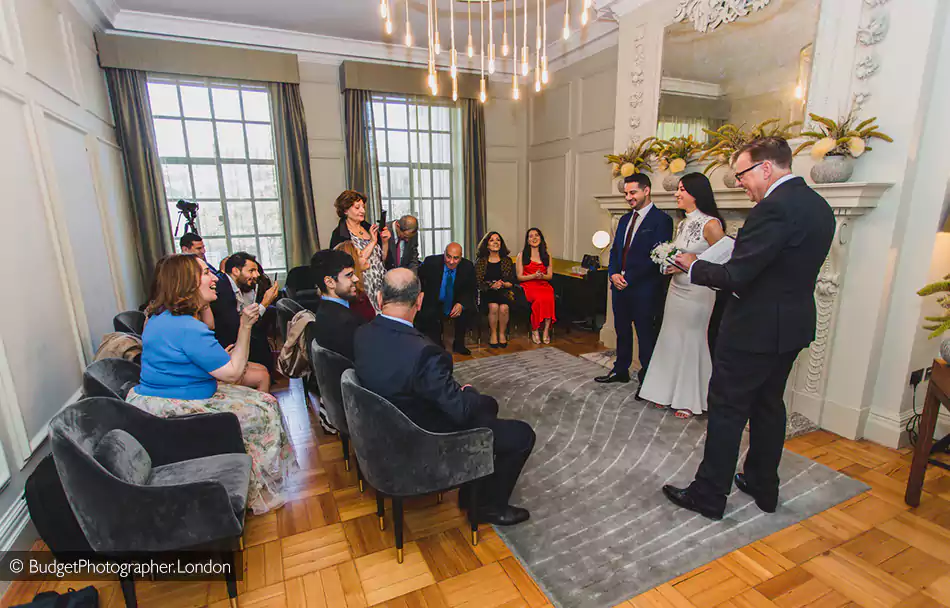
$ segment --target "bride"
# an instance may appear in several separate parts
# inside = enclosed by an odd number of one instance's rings
[[[673,275],[666,300],[662,325],[651,363],[640,393],[642,398],[654,403],[659,408],[672,407],[677,418],[687,419],[703,413],[706,409],[708,387],[712,369],[711,357],[707,341],[707,332],[715,300],[715,292],[709,288],[691,284],[687,275],[670,265],[663,272]],[[687,214],[677,228],[674,244],[682,252],[700,254],[725,236],[725,223],[718,210],[709,180],[702,173],[690,173],[682,177],[675,193],[678,208]]]

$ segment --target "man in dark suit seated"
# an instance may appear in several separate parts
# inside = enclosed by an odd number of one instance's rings
[[[419,279],[408,269],[394,269],[387,273],[378,296],[382,314],[356,331],[355,348],[355,368],[362,384],[368,389],[389,400],[419,426],[432,432],[442,433],[482,427],[493,431],[494,473],[482,483],[479,498],[480,522],[498,525],[513,525],[529,519],[529,511],[507,504],[519,475],[535,444],[535,433],[524,421],[497,418],[498,404],[494,398],[480,393],[470,386],[461,386],[454,380],[452,355],[436,345],[413,326],[413,321],[423,304],[424,297]],[[460,502],[466,508],[466,496],[462,495]]]
[[[417,273],[420,265],[418,246],[418,219],[411,215],[405,215],[390,224],[390,229],[393,236],[390,242],[385,265],[387,269],[398,268],[408,268]]]
[[[450,318],[454,320],[455,334],[453,345],[454,352],[464,355],[470,355],[471,351],[465,347],[465,335],[476,309],[476,295],[477,285],[473,262],[462,258],[462,246],[457,243],[449,243],[443,255],[434,255],[426,257],[419,271],[419,276],[425,297],[415,325],[441,347],[443,319]]]
[[[365,323],[362,318],[350,310],[350,303],[356,300],[358,278],[355,274],[352,257],[345,252],[334,250],[325,250],[316,252],[311,260],[312,275],[321,294],[321,301],[315,312],[315,320],[312,335],[322,347],[337,353],[353,362],[354,356],[354,334],[357,328]]]
[[[219,280],[216,285],[217,299],[210,304],[215,323],[214,331],[216,339],[223,347],[228,348],[236,343],[242,309],[252,304],[257,304],[261,317],[277,297],[277,283],[266,292],[262,302],[257,303],[255,290],[260,273],[258,264],[252,255],[242,252],[236,252],[226,259],[224,270],[226,280]],[[273,374],[274,362],[266,334],[262,331],[252,331],[249,360],[263,365]]]
[[[733,293],[725,307],[715,352],[708,394],[709,416],[703,459],[692,483],[686,488],[663,485],[663,492],[672,503],[712,519],[721,519],[734,481],[740,490],[752,496],[760,509],[771,514],[777,509],[780,484],[778,473],[786,432],[786,409],[783,398],[787,380],[798,354],[814,340],[816,328],[815,288],[817,277],[831,247],[836,225],[831,206],[801,178],[791,173],[792,151],[784,138],[767,137],[745,144],[731,160],[738,182],[755,204],[738,234],[731,259],[722,265],[696,259],[694,254],[679,254],[676,261],[688,270],[691,283]],[[741,439],[747,421],[750,427],[749,447],[742,473],[736,474]]]

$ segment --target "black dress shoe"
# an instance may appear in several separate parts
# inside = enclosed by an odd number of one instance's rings
[[[608,374],[594,378],[595,382],[602,383],[627,383],[631,380],[628,372],[619,372],[611,370]]]
[[[721,520],[725,509],[716,509],[700,503],[691,495],[688,488],[681,489],[670,485],[664,485],[662,488],[664,495],[674,504],[679,507],[690,510],[710,519],[717,520]]]
[[[463,355],[471,355],[471,351],[463,345],[453,345],[453,351],[458,354]]]
[[[483,507],[478,514],[478,519],[480,523],[485,523],[502,526],[516,525],[529,519],[530,513],[525,509],[508,505],[502,508],[494,507]]]
[[[496,343],[489,343],[489,348],[495,349],[496,348],[500,348],[500,344]]]
[[[753,497],[757,506],[763,511],[767,513],[774,513],[777,508],[778,496],[770,497],[763,496],[755,491],[748,483],[743,473],[737,473],[735,477],[735,484],[741,491]]]

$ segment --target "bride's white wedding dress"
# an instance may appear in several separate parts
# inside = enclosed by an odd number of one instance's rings
[[[640,392],[642,398],[657,404],[670,406],[676,410],[686,410],[695,415],[703,413],[707,408],[707,395],[712,366],[707,340],[707,331],[715,300],[715,291],[703,286],[692,285],[686,273],[677,273],[672,277],[665,304],[663,322],[647,374]],[[679,224],[674,242],[679,250],[698,255],[710,247],[703,234],[706,223],[716,219],[695,209]]]

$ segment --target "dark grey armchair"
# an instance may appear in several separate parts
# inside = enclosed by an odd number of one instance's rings
[[[124,400],[128,394],[129,390],[138,384],[140,380],[141,367],[137,364],[120,358],[106,358],[94,362],[86,368],[83,375],[82,394],[84,398],[93,397],[109,397]]]
[[[419,427],[389,401],[361,386],[355,370],[349,369],[342,375],[342,391],[347,423],[358,462],[366,481],[379,492],[392,498],[397,561],[403,562],[403,498],[439,492],[469,483],[470,493],[468,516],[471,527],[473,545],[477,544],[477,530],[478,480],[493,473],[493,436],[490,429],[481,428],[443,434],[429,432]]]
[[[53,418],[50,424],[51,445],[56,467],[69,503],[92,550],[104,557],[121,559],[132,554],[151,554],[188,549],[227,553],[238,549],[243,532],[252,462],[246,453],[237,416],[227,413],[160,419],[118,399],[98,397],[80,400]],[[120,579],[127,606],[136,606],[133,578]],[[230,598],[238,596],[234,573],[225,578]]]
[[[113,320],[113,326],[116,332],[130,333],[140,337],[143,333],[146,320],[144,312],[132,310],[134,311],[125,311],[116,315]]]

